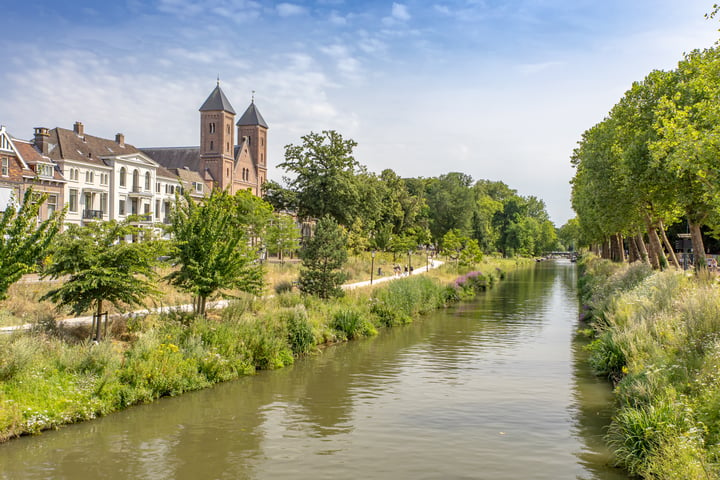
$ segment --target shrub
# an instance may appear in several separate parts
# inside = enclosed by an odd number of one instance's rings
[[[293,282],[288,280],[282,280],[275,284],[274,289],[276,294],[280,295],[281,294],[291,292],[293,288]]]
[[[377,333],[373,326],[363,318],[359,311],[349,308],[345,308],[337,311],[333,314],[330,327],[339,332],[344,339],[351,339],[375,334]]]
[[[288,335],[288,342],[294,354],[302,354],[310,352],[316,343],[313,330],[308,320],[307,311],[302,307],[296,307],[284,313],[283,317],[286,323]]]

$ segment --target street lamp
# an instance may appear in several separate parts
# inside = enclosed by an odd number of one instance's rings
[[[372,250],[371,253],[371,272],[370,285],[374,284],[373,283],[374,265],[375,254],[376,254],[375,250]]]

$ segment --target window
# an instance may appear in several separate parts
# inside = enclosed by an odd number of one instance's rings
[[[160,201],[158,198],[155,202],[155,218],[158,219],[160,218]]]
[[[156,193],[161,193],[161,184],[160,182],[156,182]]]
[[[108,193],[104,192],[100,194],[100,210],[103,212],[107,212],[108,200]]]
[[[109,174],[103,173],[101,173],[100,176],[100,184],[103,185],[107,185],[109,181]]]
[[[0,149],[7,150],[11,150],[9,141],[5,135],[0,135]]]
[[[229,142],[226,142],[226,152],[229,152],[230,150],[230,146]]]
[[[199,182],[193,182],[194,191],[197,193],[202,193],[203,191],[203,184]]]
[[[119,215],[123,216],[125,215],[126,207],[126,203],[124,199],[120,199],[119,201],[118,212]]]
[[[231,129],[230,125],[227,125],[227,134],[230,135],[231,133]]]
[[[1,162],[0,170],[0,174],[3,176],[8,176],[9,174],[9,158],[7,157],[2,157]],[[3,139],[6,137],[2,137]]]
[[[209,126],[209,133],[215,133],[216,129],[216,124],[214,123],[210,123]]]
[[[145,190],[148,191],[151,189],[151,176],[150,172],[146,172],[145,177]]]
[[[139,189],[139,172],[136,168],[133,172],[133,184],[132,182],[133,191],[138,191]]]
[[[126,178],[127,172],[124,166],[120,170],[120,178],[119,180],[120,186],[126,186]]]
[[[210,150],[211,152],[214,148],[214,143],[211,139],[210,144]]]
[[[94,172],[90,171],[86,171],[85,174],[85,182],[90,184],[94,183]]]
[[[36,167],[36,172],[38,176],[44,177],[48,177],[52,178],[53,176],[53,167],[52,165],[44,164],[37,164]]]
[[[78,190],[76,189],[70,189],[69,192],[69,211],[72,212],[77,212],[78,210]]]
[[[58,196],[55,194],[50,194],[52,195],[48,195],[47,204],[47,210],[48,216],[51,216],[57,209]]]

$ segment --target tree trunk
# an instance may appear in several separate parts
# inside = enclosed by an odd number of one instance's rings
[[[637,234],[635,237],[635,242],[639,252],[640,256],[640,260],[644,263],[650,264],[649,255],[644,239],[642,234]]]
[[[691,220],[690,225],[690,232],[691,236],[695,269],[698,270],[707,268],[707,264],[704,249],[704,245],[701,232],[701,225],[698,223],[693,223]]]
[[[632,263],[643,260],[642,259],[637,243],[636,238],[631,236],[632,237],[628,237],[629,255],[629,262]]]
[[[669,258],[675,268],[680,268],[680,264],[676,255],[673,247],[668,238],[662,221],[660,219],[658,222],[658,227],[660,231],[663,243],[668,252]]]
[[[610,251],[611,261],[621,263],[625,261],[624,248],[622,235],[618,233],[611,236],[610,239]]]
[[[652,251],[651,255],[655,257],[657,264],[653,263],[653,268],[663,270],[669,266],[659,238],[655,224],[652,221],[649,214],[645,214],[645,220],[649,242]],[[651,257],[651,263],[654,261]]]

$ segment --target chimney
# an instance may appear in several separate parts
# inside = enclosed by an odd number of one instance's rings
[[[124,134],[120,133],[117,133],[115,137],[115,141],[120,145],[118,146],[124,147],[125,145],[125,139]]]
[[[49,147],[48,144],[49,136],[48,129],[44,127],[36,127],[34,130],[34,144],[41,154],[46,155],[48,154]]]
[[[78,121],[76,121],[73,128],[75,134],[77,134],[79,136],[83,136],[84,134],[84,127],[82,123]]]

